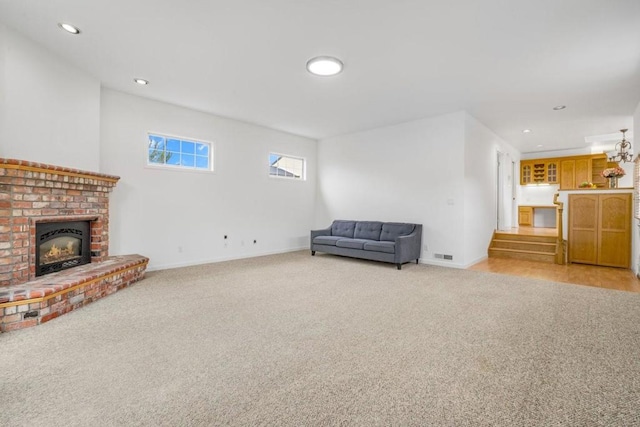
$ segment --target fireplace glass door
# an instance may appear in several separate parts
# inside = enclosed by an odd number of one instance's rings
[[[37,224],[36,231],[36,276],[40,276],[46,274],[85,264],[90,262],[90,227],[88,221],[75,221],[73,222],[60,222]]]

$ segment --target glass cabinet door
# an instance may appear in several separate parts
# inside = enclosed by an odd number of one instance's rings
[[[549,183],[557,183],[558,181],[558,168],[556,163],[548,163],[547,168],[547,180],[545,180]]]
[[[521,176],[521,180],[522,184],[532,183],[532,168],[530,164],[524,164],[526,165],[522,165]]]

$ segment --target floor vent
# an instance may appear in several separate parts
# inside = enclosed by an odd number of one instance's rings
[[[440,254],[435,254],[434,257],[438,259],[451,260],[453,260],[453,256],[452,255]]]

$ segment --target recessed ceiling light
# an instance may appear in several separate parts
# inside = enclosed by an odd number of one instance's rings
[[[542,146],[544,145],[540,144],[536,146],[539,148],[544,147]]]
[[[566,107],[566,105],[560,105],[553,107],[553,110],[557,110],[556,111],[565,109]]]
[[[526,129],[522,130],[522,133],[531,133],[531,130],[529,129]]]
[[[135,78],[134,81],[136,83],[140,85],[148,85],[149,83],[149,81],[144,79],[139,78]]]
[[[80,29],[70,24],[66,23],[58,23],[58,26],[69,33],[74,34],[78,34],[80,33]]]
[[[343,63],[338,59],[333,57],[325,56],[321,56],[310,59],[307,63],[306,67],[309,72],[315,75],[322,76],[332,76],[338,74],[342,71],[343,67]]]

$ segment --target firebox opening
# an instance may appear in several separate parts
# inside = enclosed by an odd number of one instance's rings
[[[38,276],[59,271],[81,265],[86,264],[91,262],[90,244],[90,221],[74,221],[72,222],[62,222],[40,223],[36,224],[36,276]]]

